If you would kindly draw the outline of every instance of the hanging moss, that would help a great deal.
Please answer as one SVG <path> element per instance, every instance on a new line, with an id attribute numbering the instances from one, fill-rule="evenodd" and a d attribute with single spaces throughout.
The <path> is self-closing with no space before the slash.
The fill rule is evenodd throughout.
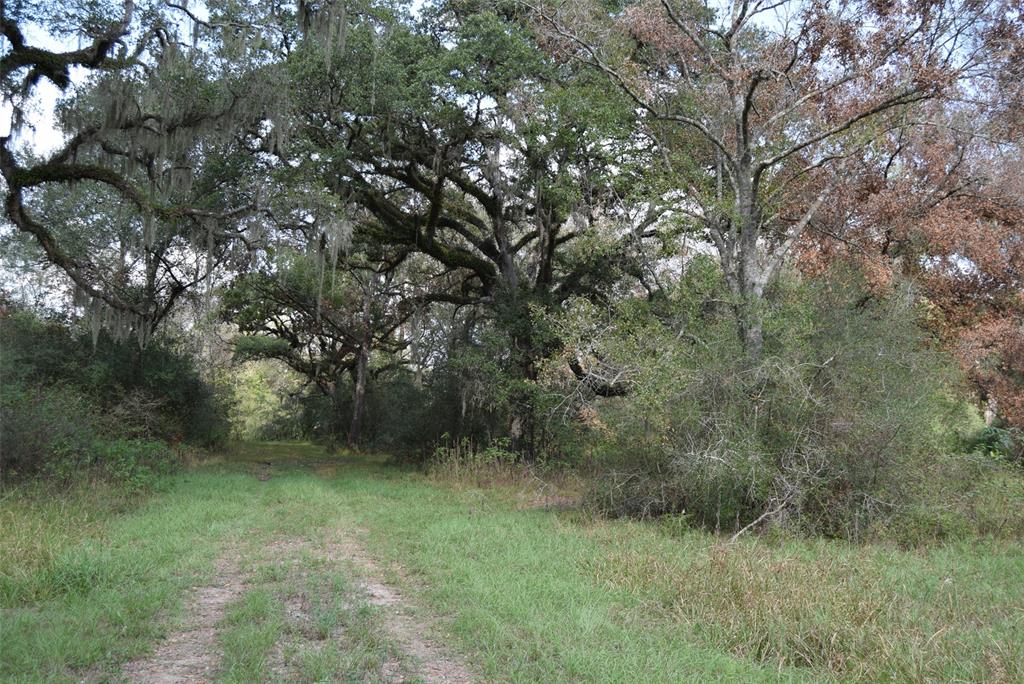
<path id="1" fill-rule="evenodd" d="M 101 331 L 105 331 L 114 342 L 123 342 L 135 335 L 140 348 L 145 348 L 151 336 L 149 322 L 145 317 L 138 314 L 113 307 L 98 297 L 93 297 L 77 287 L 73 296 L 73 302 L 77 308 L 83 309 L 83 319 L 90 333 L 93 346 L 98 346 Z"/>

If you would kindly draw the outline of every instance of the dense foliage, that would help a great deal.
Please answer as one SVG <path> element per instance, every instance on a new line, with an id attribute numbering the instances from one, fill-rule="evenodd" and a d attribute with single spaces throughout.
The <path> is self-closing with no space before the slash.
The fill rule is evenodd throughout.
<path id="1" fill-rule="evenodd" d="M 172 468 L 181 458 L 171 448 L 183 442 L 205 447 L 222 446 L 227 437 L 226 404 L 198 372 L 194 359 L 175 349 L 170 340 L 156 339 L 142 351 L 133 343 L 117 343 L 107 340 L 93 347 L 89 333 L 54 318 L 47 318 L 7 305 L 0 317 L 0 404 L 4 418 L 0 426 L 0 469 L 6 479 L 41 473 L 66 481 L 98 472 L 135 483 L 145 480 L 148 473 Z"/>
<path id="2" fill-rule="evenodd" d="M 613 466 L 593 494 L 595 505 L 619 515 L 685 514 L 708 527 L 739 529 L 769 514 L 791 525 L 832 535 L 859 536 L 874 523 L 888 519 L 909 499 L 908 489 L 934 458 L 960 449 L 962 439 L 976 430 L 947 361 L 932 348 L 917 321 L 919 304 L 912 288 L 904 284 L 881 298 L 864 297 L 864 288 L 847 274 L 833 273 L 826 282 L 777 282 L 765 315 L 766 347 L 763 357 L 751 363 L 731 328 L 731 317 L 706 301 L 722 299 L 723 282 L 716 268 L 706 259 L 695 259 L 678 286 L 659 302 L 626 301 L 604 311 L 579 301 L 558 317 L 568 341 L 565 351 L 617 375 L 631 390 L 620 399 L 598 400 L 588 397 L 574 377 L 553 367 L 551 386 L 563 396 L 563 410 L 579 411 L 590 426 L 588 439 L 598 458 Z"/>

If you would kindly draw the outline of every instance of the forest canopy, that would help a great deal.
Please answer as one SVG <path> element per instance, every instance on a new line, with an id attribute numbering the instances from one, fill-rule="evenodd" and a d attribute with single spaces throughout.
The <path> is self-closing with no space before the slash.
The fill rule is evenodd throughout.
<path id="1" fill-rule="evenodd" d="M 687 512 L 705 526 L 742 530 L 770 520 L 827 535 L 859 537 L 908 502 L 927 506 L 929 482 L 969 482 L 980 468 L 1024 463 L 1024 9 L 1012 0 L 716 1 L 468 0 L 407 3 L 371 0 L 230 2 L 10 0 L 3 5 L 0 80 L 9 130 L 0 140 L 6 226 L 2 232 L 5 320 L 28 326 L 25 309 L 59 320 L 95 348 L 112 348 L 134 372 L 124 386 L 146 387 L 146 370 L 191 354 L 213 388 L 228 384 L 224 369 L 250 366 L 242 383 L 277 408 L 241 420 L 250 436 L 309 438 L 425 459 L 467 452 L 520 462 L 597 465 L 592 497 L 605 511 L 627 516 Z M 56 146 L 40 146 L 41 131 L 52 124 L 60 133 Z"/>

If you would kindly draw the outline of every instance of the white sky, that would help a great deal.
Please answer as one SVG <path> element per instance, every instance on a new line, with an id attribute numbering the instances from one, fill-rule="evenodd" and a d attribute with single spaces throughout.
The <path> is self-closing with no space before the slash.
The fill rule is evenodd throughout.
<path id="1" fill-rule="evenodd" d="M 38 154 L 43 155 L 53 152 L 65 142 L 66 136 L 58 129 L 54 116 L 55 107 L 61 94 L 58 88 L 46 79 L 42 79 L 33 90 L 26 107 L 26 119 L 30 126 L 23 129 L 16 140 L 19 148 L 27 148 Z M 37 25 L 26 25 L 24 29 L 26 42 L 30 45 L 46 49 L 63 51 L 77 48 L 75 46 L 62 43 Z M 0 103 L 0 136 L 7 136 L 10 132 L 13 113 L 11 104 L 7 101 Z M 71 73 L 73 83 L 80 83 L 85 78 L 86 70 L 76 67 Z"/>

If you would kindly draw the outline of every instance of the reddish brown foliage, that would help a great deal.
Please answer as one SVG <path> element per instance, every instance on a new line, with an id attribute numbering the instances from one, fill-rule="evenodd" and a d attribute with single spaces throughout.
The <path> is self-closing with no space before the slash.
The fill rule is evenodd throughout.
<path id="1" fill-rule="evenodd" d="M 935 331 L 957 357 L 983 402 L 993 401 L 1000 416 L 1012 425 L 1024 426 L 1024 185 L 1018 171 L 1024 163 L 1019 147 L 1009 156 L 1004 145 L 999 149 L 970 142 L 953 131 L 922 130 L 916 138 L 892 140 L 887 154 L 864 155 L 856 171 L 837 191 L 815 227 L 803 242 L 799 262 L 804 272 L 817 273 L 838 258 L 856 260 L 874 286 L 882 288 L 898 275 L 916 279 L 936 314 L 930 319 Z"/>

